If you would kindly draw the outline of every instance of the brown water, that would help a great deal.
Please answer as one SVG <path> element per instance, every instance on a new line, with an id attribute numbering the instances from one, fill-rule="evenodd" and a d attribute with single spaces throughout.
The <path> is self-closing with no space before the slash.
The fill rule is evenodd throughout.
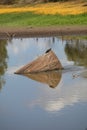
<path id="1" fill-rule="evenodd" d="M 65 37 L 31 38 L 8 39 L 8 40 L 4 39 L 0 39 L 0 130 L 49 130 L 47 129 L 54 130 L 87 130 L 87 36 L 67 36 Z M 28 75 L 24 76 L 20 75 L 15 75 L 14 72 L 22 66 L 27 63 L 33 60 L 39 56 L 45 53 L 45 51 L 50 48 L 53 50 L 60 60 L 65 69 L 62 71 L 54 71 L 46 73 L 41 73 L 33 75 Z"/>

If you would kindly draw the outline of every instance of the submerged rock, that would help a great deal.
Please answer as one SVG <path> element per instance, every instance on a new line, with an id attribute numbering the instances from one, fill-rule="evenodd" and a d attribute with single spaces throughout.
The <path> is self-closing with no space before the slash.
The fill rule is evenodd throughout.
<path id="1" fill-rule="evenodd" d="M 29 63 L 21 68 L 14 73 L 18 74 L 22 74 L 31 73 L 44 72 L 48 71 L 57 70 L 63 69 L 63 68 L 59 60 L 55 54 L 51 49 L 50 49 L 45 52 L 46 53 L 36 59 L 30 63 Z"/>

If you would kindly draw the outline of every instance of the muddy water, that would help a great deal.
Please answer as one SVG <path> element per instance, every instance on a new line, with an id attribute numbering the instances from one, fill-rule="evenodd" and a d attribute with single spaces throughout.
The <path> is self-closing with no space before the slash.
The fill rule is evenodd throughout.
<path id="1" fill-rule="evenodd" d="M 47 129 L 54 130 L 86 130 L 87 128 L 87 37 L 85 36 L 65 36 L 65 37 L 31 38 L 8 39 L 8 40 L 4 39 L 0 39 L 0 130 L 49 130 Z M 33 60 L 39 56 L 45 53 L 45 51 L 50 48 L 52 48 L 64 67 L 64 71 L 56 71 L 45 73 L 45 72 L 33 75 L 17 75 L 13 73 L 22 66 Z"/>

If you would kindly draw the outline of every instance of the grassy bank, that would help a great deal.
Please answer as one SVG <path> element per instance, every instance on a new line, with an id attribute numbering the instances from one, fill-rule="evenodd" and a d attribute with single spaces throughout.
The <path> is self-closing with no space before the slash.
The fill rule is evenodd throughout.
<path id="1" fill-rule="evenodd" d="M 87 25 L 87 15 L 86 13 L 82 14 L 74 15 L 57 15 L 59 14 L 53 15 L 37 14 L 30 12 L 24 12 L 20 13 L 20 12 L 18 13 L 14 13 L 0 14 L 0 26 L 20 26 L 18 27 L 25 26 L 53 26 L 57 25 L 55 26 L 59 25 L 57 26 L 62 25 Z"/>
<path id="2" fill-rule="evenodd" d="M 75 1 L 62 2 L 39 4 L 33 5 L 29 5 L 20 7 L 14 6 L 0 6 L 0 26 L 48 26 L 71 25 L 87 25 L 87 1 L 79 0 L 79 3 L 77 0 Z"/>

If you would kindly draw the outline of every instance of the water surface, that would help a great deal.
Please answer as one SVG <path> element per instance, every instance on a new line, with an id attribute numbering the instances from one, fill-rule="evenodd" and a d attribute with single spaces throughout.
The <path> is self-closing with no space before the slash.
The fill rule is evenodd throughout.
<path id="1" fill-rule="evenodd" d="M 0 39 L 0 130 L 49 130 L 47 129 L 54 130 L 86 130 L 87 128 L 87 36 L 69 36 L 61 37 L 56 37 L 31 38 L 7 39 L 9 40 L 4 39 Z M 13 74 L 14 72 L 22 66 L 35 59 L 39 56 L 45 53 L 45 51 L 50 48 L 53 50 L 61 62 L 65 69 L 61 72 L 56 71 L 45 73 L 41 73 L 37 75 L 33 75 L 33 77 L 29 75 L 26 76 Z"/>

